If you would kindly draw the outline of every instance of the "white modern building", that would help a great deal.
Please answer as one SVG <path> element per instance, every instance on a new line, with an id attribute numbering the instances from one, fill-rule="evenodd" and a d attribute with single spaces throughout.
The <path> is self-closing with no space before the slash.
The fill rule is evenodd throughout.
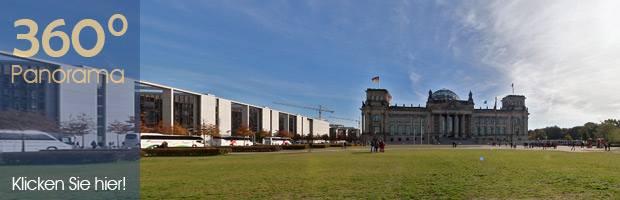
<path id="1" fill-rule="evenodd" d="M 139 81 L 140 87 L 140 112 L 145 115 L 145 124 L 148 126 L 156 125 L 162 121 L 167 125 L 174 126 L 175 122 L 182 125 L 191 131 L 202 124 L 216 124 L 220 129 L 220 134 L 224 136 L 229 136 L 233 134 L 235 129 L 241 124 L 247 124 L 253 132 L 264 130 L 274 135 L 281 131 L 286 131 L 303 136 L 311 134 L 318 135 L 329 134 L 329 121 L 312 118 L 296 114 L 273 109 L 218 97 L 211 94 L 204 94 L 171 87 L 145 81 Z"/>
<path id="2" fill-rule="evenodd" d="M 138 119 L 140 115 L 144 115 L 143 123 L 147 126 L 152 126 L 162 122 L 170 126 L 178 124 L 191 131 L 195 129 L 202 124 L 217 124 L 223 136 L 233 135 L 236 128 L 242 123 L 248 125 L 254 133 L 264 129 L 274 135 L 280 131 L 286 131 L 303 136 L 310 134 L 321 135 L 329 133 L 329 122 L 296 114 L 218 97 L 211 94 L 199 93 L 124 77 L 124 83 L 117 83 L 110 81 L 104 81 L 108 76 L 119 81 L 120 77 L 98 73 L 89 73 L 84 77 L 77 73 L 76 79 L 90 78 L 90 83 L 76 83 L 71 81 L 59 83 L 50 80 L 65 78 L 57 74 L 48 75 L 41 73 L 41 83 L 27 83 L 23 76 L 15 76 L 15 82 L 12 82 L 12 65 L 20 65 L 24 71 L 30 69 L 36 70 L 45 69 L 51 71 L 61 69 L 65 71 L 86 70 L 97 69 L 92 67 L 71 65 L 34 58 L 22 58 L 5 51 L 0 51 L 0 55 L 15 59 L 0 60 L 0 109 L 27 110 L 41 111 L 46 116 L 60 123 L 68 121 L 73 117 L 84 114 L 92 120 L 94 126 L 89 134 L 84 137 L 84 145 L 81 137 L 76 138 L 80 145 L 87 146 L 93 141 L 116 145 L 122 144 L 124 137 L 119 137 L 107 127 L 115 121 L 126 122 L 131 118 Z M 26 79 L 32 80 L 35 73 L 28 73 Z M 101 81 L 96 81 L 99 77 Z"/>
<path id="3" fill-rule="evenodd" d="M 108 125 L 115 121 L 124 122 L 136 115 L 135 96 L 135 80 L 130 78 L 126 77 L 123 83 L 115 83 L 108 81 L 105 73 L 87 73 L 88 78 L 79 73 L 75 73 L 70 77 L 64 77 L 59 73 L 53 74 L 54 70 L 60 69 L 65 72 L 72 71 L 97 69 L 92 67 L 72 65 L 34 58 L 21 58 L 4 51 L 0 51 L 0 55 L 16 59 L 6 60 L 0 60 L 0 110 L 12 109 L 17 110 L 40 111 L 46 116 L 58 123 L 66 122 L 80 115 L 85 115 L 92 123 L 92 129 L 90 134 L 84 136 L 84 145 L 81 137 L 76 138 L 80 145 L 88 146 L 92 141 L 101 142 L 107 144 L 111 143 L 115 146 L 122 144 L 124 138 L 120 136 L 117 142 L 117 134 L 106 130 Z M 46 73 L 35 74 L 31 72 L 25 75 L 28 80 L 40 79 L 40 83 L 27 83 L 23 75 L 12 76 L 14 65 L 19 65 L 23 73 L 29 69 L 40 71 L 46 69 L 50 71 L 50 76 Z M 90 79 L 90 82 L 82 83 L 75 83 L 73 78 L 77 80 Z M 57 83 L 52 80 L 59 80 L 71 77 L 71 80 Z M 117 81 L 122 77 L 114 77 Z M 98 77 L 102 81 L 97 81 Z M 3 129 L 1 123 L 0 129 Z"/>

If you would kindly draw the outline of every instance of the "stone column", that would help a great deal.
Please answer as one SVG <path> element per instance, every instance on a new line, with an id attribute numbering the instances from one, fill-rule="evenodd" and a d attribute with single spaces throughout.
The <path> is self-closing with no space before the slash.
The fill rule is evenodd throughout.
<path id="1" fill-rule="evenodd" d="M 465 115 L 463 114 L 462 113 L 459 117 L 459 137 L 463 137 L 464 136 L 465 128 Z"/>
<path id="2" fill-rule="evenodd" d="M 442 127 L 440 131 L 441 131 L 441 136 L 443 137 L 446 133 L 447 135 L 447 115 L 445 114 L 441 114 L 441 120 L 440 120 L 442 124 L 441 125 Z"/>
<path id="3" fill-rule="evenodd" d="M 452 137 L 456 137 L 457 136 L 457 132 L 456 129 L 457 131 L 456 117 L 457 115 L 456 114 L 452 114 L 451 117 L 452 128 L 451 129 L 452 133 Z"/>
<path id="4" fill-rule="evenodd" d="M 458 115 L 457 114 L 453 114 L 452 122 L 453 126 L 453 137 L 458 137 L 458 117 L 457 119 Z"/>
<path id="5" fill-rule="evenodd" d="M 449 115 L 450 119 L 450 126 L 451 124 L 450 131 L 450 136 L 453 137 L 455 136 L 455 123 L 454 123 L 455 121 L 454 114 L 451 114 Z"/>

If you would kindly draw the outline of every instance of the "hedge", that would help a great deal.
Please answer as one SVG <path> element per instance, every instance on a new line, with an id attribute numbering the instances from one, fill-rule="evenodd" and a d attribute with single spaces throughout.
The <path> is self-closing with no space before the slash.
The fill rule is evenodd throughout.
<path id="1" fill-rule="evenodd" d="M 309 144 L 296 144 L 292 145 L 288 145 L 282 146 L 282 149 L 289 150 L 298 150 L 309 149 Z"/>
<path id="2" fill-rule="evenodd" d="M 67 164 L 81 164 L 100 163 L 115 162 L 119 160 L 113 152 L 101 151 L 77 151 L 51 151 L 29 152 L 7 152 L 1 153 L 0 161 L 0 165 L 44 165 Z"/>
<path id="3" fill-rule="evenodd" d="M 214 147 L 217 148 L 227 148 L 232 150 L 232 152 L 274 152 L 279 151 L 281 150 L 283 146 L 273 145 L 260 145 L 256 146 L 230 146 Z"/>
<path id="4" fill-rule="evenodd" d="M 315 148 L 326 148 L 331 144 L 313 144 L 312 147 Z"/>
<path id="5" fill-rule="evenodd" d="M 140 151 L 137 149 L 73 149 L 69 150 L 42 150 L 39 152 L 55 152 L 59 153 L 66 152 L 71 152 L 92 153 L 98 153 L 102 152 L 111 153 L 115 156 L 117 161 L 129 161 L 138 160 L 140 157 Z"/>
<path id="6" fill-rule="evenodd" d="M 170 156 L 210 156 L 221 155 L 226 154 L 232 150 L 229 148 L 211 148 L 207 147 L 205 148 L 166 148 L 144 149 L 141 150 L 141 156 L 147 157 Z"/>

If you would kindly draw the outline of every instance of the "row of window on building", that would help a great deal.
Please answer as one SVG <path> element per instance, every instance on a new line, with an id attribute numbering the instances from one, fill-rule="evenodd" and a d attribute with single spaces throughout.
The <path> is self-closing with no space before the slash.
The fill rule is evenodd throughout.
<path id="1" fill-rule="evenodd" d="M 480 127 L 476 126 L 474 128 L 474 134 L 475 136 L 480 135 L 482 136 L 487 135 L 493 135 L 495 132 L 495 134 L 504 135 L 506 134 L 506 127 L 501 127 L 501 133 L 500 131 L 500 127 L 495 127 L 495 131 L 492 126 L 487 127 L 483 126 Z M 515 128 L 515 135 L 519 135 L 519 128 Z"/>
<path id="2" fill-rule="evenodd" d="M 370 98 L 370 100 L 377 101 L 385 100 L 384 97 L 385 96 L 379 96 L 371 95 Z"/>
<path id="3" fill-rule="evenodd" d="M 397 125 L 399 126 L 390 125 L 390 134 L 393 135 L 397 134 L 398 135 L 411 135 L 413 132 L 413 135 L 417 135 L 418 133 L 425 134 L 426 130 L 424 125 L 420 126 L 417 125 L 413 126 L 413 131 L 412 133 L 411 126 L 407 125 L 408 126 Z M 376 126 L 374 128 L 374 133 L 380 133 L 380 127 Z"/>
<path id="4" fill-rule="evenodd" d="M 478 117 L 476 118 L 475 119 L 475 123 L 478 124 L 484 124 L 488 122 L 488 124 L 493 124 L 494 122 L 497 124 L 506 124 L 506 119 L 497 119 L 495 122 L 494 119 L 492 118 L 488 118 Z M 519 118 L 515 118 L 514 120 L 514 124 L 519 124 L 520 122 Z"/>
<path id="5" fill-rule="evenodd" d="M 395 122 L 397 120 L 399 122 L 403 122 L 403 118 L 405 122 L 411 122 L 412 117 L 400 117 L 394 118 L 396 117 L 390 117 L 390 122 Z M 378 115 L 374 115 L 373 117 L 373 121 L 377 122 L 381 121 L 381 117 Z M 413 117 L 413 122 L 416 123 L 418 122 L 418 117 Z M 425 117 L 420 117 L 420 122 L 424 123 L 425 121 Z"/>

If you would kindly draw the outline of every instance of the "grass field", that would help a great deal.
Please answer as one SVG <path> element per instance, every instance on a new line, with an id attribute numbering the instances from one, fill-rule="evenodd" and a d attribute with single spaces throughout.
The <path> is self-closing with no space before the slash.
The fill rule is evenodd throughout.
<path id="1" fill-rule="evenodd" d="M 145 158 L 141 159 L 141 198 L 150 199 L 184 198 L 195 199 L 321 199 L 328 198 L 335 199 L 360 198 L 369 199 L 553 199 L 620 199 L 620 154 L 607 152 L 581 153 L 542 151 L 467 149 L 388 149 L 386 153 L 372 154 L 361 150 L 311 152 L 302 151 L 298 153 L 278 154 L 237 154 L 209 157 L 165 157 Z"/>
<path id="2" fill-rule="evenodd" d="M 139 198 L 139 165 L 138 161 L 122 161 L 114 163 L 88 164 L 66 165 L 29 165 L 7 166 L 0 166 L 0 199 L 135 199 Z M 14 177 L 28 177 L 29 180 L 35 180 L 38 176 L 43 180 L 60 180 L 64 181 L 64 190 L 61 189 L 49 191 L 26 191 L 14 190 L 12 183 Z M 103 191 L 94 189 L 94 177 L 101 179 L 107 178 L 112 179 L 121 179 L 125 177 L 127 182 L 125 190 L 119 191 Z M 88 190 L 74 191 L 70 191 L 71 184 L 68 180 L 72 177 L 79 177 L 80 180 L 87 180 L 93 184 Z M 36 187 L 36 184 L 31 184 L 30 187 Z"/>

